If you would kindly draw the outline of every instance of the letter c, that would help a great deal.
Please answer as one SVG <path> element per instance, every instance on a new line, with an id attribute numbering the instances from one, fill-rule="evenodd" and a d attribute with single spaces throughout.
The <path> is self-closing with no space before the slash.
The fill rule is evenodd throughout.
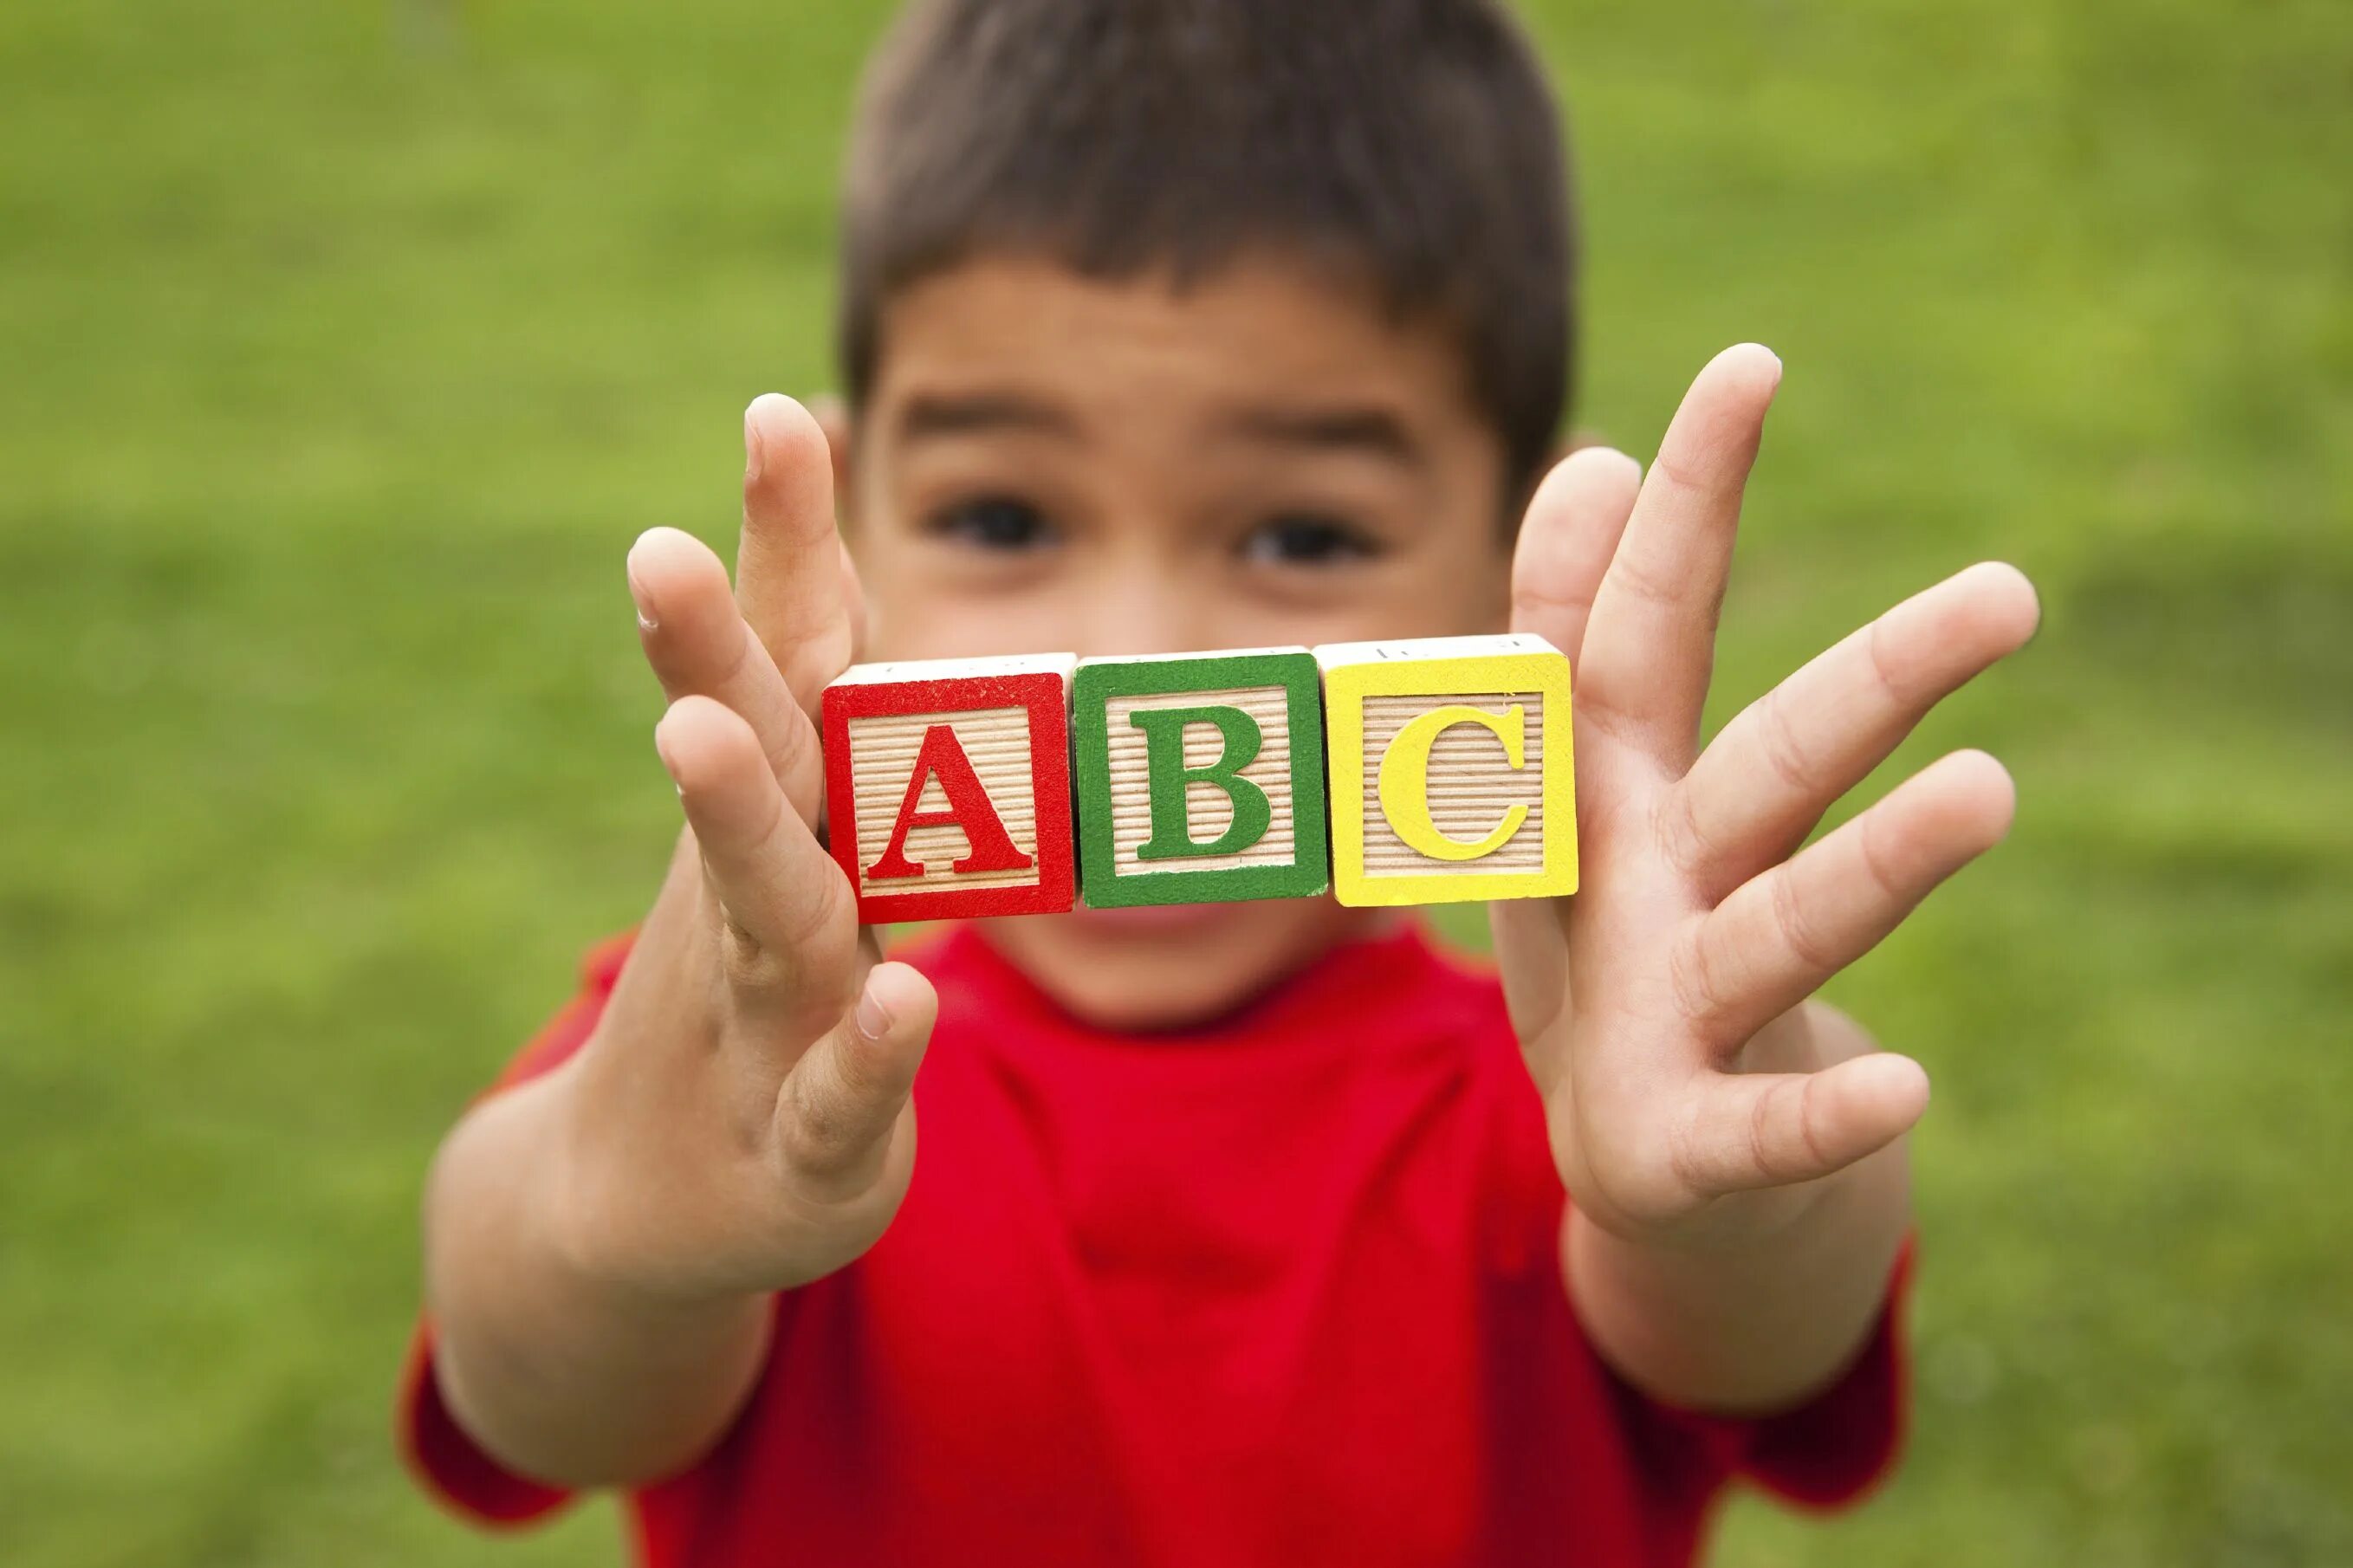
<path id="1" fill-rule="evenodd" d="M 1496 852 L 1516 834 L 1529 813 L 1525 804 L 1511 804 L 1493 830 L 1478 840 L 1459 839 L 1439 830 L 1430 814 L 1428 796 L 1428 773 L 1430 752 L 1442 731 L 1461 723 L 1475 724 L 1493 733 L 1501 742 L 1508 766 L 1517 771 L 1525 767 L 1525 706 L 1514 703 L 1501 714 L 1465 705 L 1442 706 L 1419 714 L 1403 726 L 1381 760 L 1377 779 L 1378 797 L 1384 815 L 1400 840 L 1425 857 L 1451 863 L 1478 859 Z"/>

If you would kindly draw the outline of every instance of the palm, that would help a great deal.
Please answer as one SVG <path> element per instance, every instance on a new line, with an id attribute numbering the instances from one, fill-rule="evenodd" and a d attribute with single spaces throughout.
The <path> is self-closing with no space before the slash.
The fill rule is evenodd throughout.
<path id="1" fill-rule="evenodd" d="M 1718 616 L 1745 486 L 1780 367 L 1762 348 L 1729 349 L 1700 374 L 1671 426 L 1649 478 L 1613 452 L 1579 452 L 1554 472 L 1530 506 L 1514 569 L 1514 628 L 1544 634 L 1573 659 L 1581 888 L 1574 898 L 1493 906 L 1495 938 L 1513 1016 L 1542 1095 L 1563 1176 L 1581 1210 L 1613 1230 L 1680 1226 L 1730 1194 L 1797 1184 L 1843 1168 L 1903 1133 L 1926 1108 L 1926 1075 L 1905 1058 L 1867 1054 L 1821 1067 L 1807 997 L 1893 929 L 1939 882 L 2002 837 L 2013 805 L 2007 774 L 1982 752 L 1948 755 L 1813 846 L 1799 848 L 1830 806 L 1867 774 L 1936 701 L 2024 641 L 2036 621 L 2033 592 L 2014 568 L 1978 565 L 1907 601 L 1811 662 L 1733 721 L 1704 752 L 1697 743 Z"/>
<path id="2" fill-rule="evenodd" d="M 927 981 L 907 966 L 882 963 L 820 837 L 823 767 L 814 714 L 823 688 L 854 658 L 862 635 L 860 595 L 834 525 L 828 441 L 807 411 L 772 395 L 746 410 L 743 530 L 736 584 L 710 548 L 678 529 L 650 529 L 632 549 L 628 570 L 646 655 L 671 702 L 655 735 L 688 824 L 681 867 L 648 922 L 613 1008 L 626 1033 L 670 1044 L 683 1058 L 661 1077 L 672 1099 L 691 1106 L 663 1122 L 684 1145 L 664 1168 L 682 1171 L 715 1164 L 711 1128 L 726 1128 L 717 1146 L 740 1156 L 717 1199 L 681 1182 L 628 1184 L 651 1195 L 634 1254 L 722 1260 L 721 1283 L 764 1289 L 812 1279 L 854 1258 L 883 1232 L 909 1183 L 915 1135 L 910 1090 L 937 1002 Z M 642 1082 L 631 1082 L 626 1099 L 649 1102 Z"/>

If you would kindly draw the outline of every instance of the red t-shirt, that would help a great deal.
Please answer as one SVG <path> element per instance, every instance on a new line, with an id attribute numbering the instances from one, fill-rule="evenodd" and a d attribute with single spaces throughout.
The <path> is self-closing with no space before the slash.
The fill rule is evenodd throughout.
<path id="1" fill-rule="evenodd" d="M 1632 1391 L 1598 1359 L 1569 1309 L 1557 1258 L 1565 1197 L 1494 978 L 1451 963 L 1412 930 L 1336 952 L 1234 1016 L 1198 1031 L 1147 1037 L 1109 1036 L 1068 1017 L 967 927 L 907 954 L 939 987 L 940 1020 L 916 1090 L 923 1140 L 909 1196 L 883 1239 L 855 1265 L 778 1298 L 766 1371 L 731 1432 L 699 1465 L 632 1498 L 643 1559 L 650 1565 L 1017 1564 L 1684 1564 L 1692 1559 L 1715 1499 L 1738 1477 L 1810 1506 L 1850 1500 L 1889 1466 L 1905 1405 L 1894 1301 L 1851 1372 L 1803 1410 L 1749 1423 L 1674 1412 Z M 425 1325 L 406 1371 L 399 1423 L 413 1468 L 449 1505 L 485 1522 L 521 1522 L 561 1505 L 565 1492 L 511 1473 L 468 1438 L 438 1397 Z M 625 938 L 589 955 L 583 992 L 508 1070 L 509 1083 L 558 1063 L 586 1038 L 626 956 Z"/>

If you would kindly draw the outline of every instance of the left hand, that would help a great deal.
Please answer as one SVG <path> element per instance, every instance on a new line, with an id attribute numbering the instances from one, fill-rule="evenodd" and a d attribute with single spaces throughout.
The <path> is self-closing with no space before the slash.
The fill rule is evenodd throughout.
<path id="1" fill-rule="evenodd" d="M 2014 567 L 1980 563 L 1904 602 L 1810 662 L 1735 718 L 1703 752 L 1697 741 L 1740 506 L 1781 366 L 1766 349 L 1746 344 L 1722 353 L 1694 381 L 1647 476 L 1621 453 L 1587 448 L 1559 464 L 1533 499 L 1514 556 L 1513 626 L 1543 635 L 1571 658 L 1581 890 L 1572 898 L 1493 905 L 1495 944 L 1514 1022 L 1546 1104 L 1553 1150 L 1574 1205 L 1592 1222 L 1626 1239 L 1755 1232 L 1800 1210 L 1809 1188 L 1899 1138 L 1925 1111 L 1929 1084 L 1916 1062 L 1893 1054 L 1852 1054 L 1852 1031 L 1825 1027 L 1811 994 L 1890 932 L 1936 885 L 2004 837 L 2015 805 L 2009 774 L 1982 752 L 1947 755 L 1811 847 L 1799 847 L 1831 805 L 1867 775 L 1936 703 L 2027 640 L 2039 616 L 2033 588 Z"/>

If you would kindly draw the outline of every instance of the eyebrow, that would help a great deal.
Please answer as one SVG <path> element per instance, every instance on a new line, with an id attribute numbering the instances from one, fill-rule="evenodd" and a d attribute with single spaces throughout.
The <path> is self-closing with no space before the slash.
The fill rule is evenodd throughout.
<path id="1" fill-rule="evenodd" d="M 1361 452 L 1414 468 L 1424 466 L 1427 454 L 1403 421 L 1389 410 L 1375 405 L 1335 405 L 1317 407 L 1255 407 L 1238 410 L 1219 422 L 1223 433 L 1266 444 L 1340 453 Z M 912 396 L 898 415 L 899 436 L 908 441 L 1005 430 L 1021 430 L 1068 437 L 1078 434 L 1078 422 L 1056 405 L 1013 392 L 986 392 L 968 394 L 927 393 Z"/>
<path id="2" fill-rule="evenodd" d="M 1077 425 L 1066 413 L 1048 404 L 1008 392 L 973 394 L 920 394 L 911 397 L 900 412 L 898 422 L 900 437 L 906 441 L 1000 430 L 1024 430 L 1067 437 L 1076 434 Z"/>
<path id="3" fill-rule="evenodd" d="M 1229 433 L 1270 444 L 1335 452 L 1362 452 L 1418 468 L 1427 460 L 1423 448 L 1401 419 L 1386 408 L 1370 405 L 1338 405 L 1324 407 L 1265 407 L 1241 410 L 1223 423 Z"/>

